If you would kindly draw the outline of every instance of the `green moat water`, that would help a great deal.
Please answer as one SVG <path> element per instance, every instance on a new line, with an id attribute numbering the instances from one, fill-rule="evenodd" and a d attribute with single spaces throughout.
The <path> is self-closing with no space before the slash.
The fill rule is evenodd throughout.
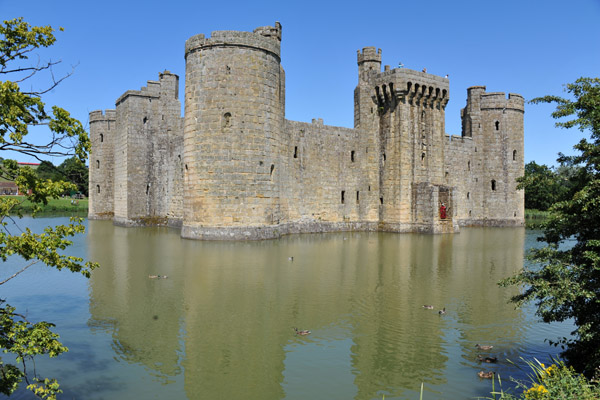
<path id="1" fill-rule="evenodd" d="M 292 235 L 278 240 L 254 242 L 205 242 L 180 239 L 178 231 L 165 228 L 122 228 L 105 221 L 89 221 L 87 234 L 78 238 L 69 252 L 102 263 L 89 281 L 74 274 L 36 266 L 2 287 L 2 296 L 33 320 L 43 317 L 57 324 L 57 330 L 70 351 L 57 359 L 37 361 L 38 372 L 58 378 L 64 391 L 63 398 L 90 399 L 377 399 L 417 399 L 422 381 L 425 386 L 424 399 L 463 399 L 489 395 L 491 381 L 477 378 L 480 369 L 499 372 L 504 383 L 511 376 L 525 378 L 526 373 L 508 362 L 536 357 L 545 361 L 558 350 L 545 344 L 543 339 L 569 335 L 572 326 L 540 324 L 531 307 L 518 311 L 507 301 L 516 290 L 497 287 L 496 282 L 522 267 L 525 250 L 537 245 L 535 232 L 517 228 L 469 228 L 456 235 L 353 233 Z M 66 218 L 45 218 L 23 222 L 37 229 L 49 224 L 66 223 Z M 480 364 L 476 360 L 478 354 L 498 356 L 499 364 Z M 476 344 L 494 344 L 493 352 L 480 352 Z M 294 328 L 312 330 L 309 336 L 296 336 Z M 1 272 L 7 275 L 20 266 L 11 264 Z M 149 279 L 149 275 L 167 275 L 168 279 Z M 14 398 L 31 398 L 21 390 Z M 444 306 L 448 312 L 441 317 L 437 311 Z M 434 310 L 423 309 L 423 304 L 434 305 Z"/>

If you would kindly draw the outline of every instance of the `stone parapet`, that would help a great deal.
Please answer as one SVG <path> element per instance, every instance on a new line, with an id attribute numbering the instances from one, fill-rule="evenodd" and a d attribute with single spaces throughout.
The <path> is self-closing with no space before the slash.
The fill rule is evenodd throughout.
<path id="1" fill-rule="evenodd" d="M 277 27 L 263 27 L 252 32 L 228 31 L 213 31 L 208 39 L 204 34 L 199 34 L 192 37 L 186 41 L 185 48 L 185 57 L 187 58 L 190 53 L 213 47 L 226 47 L 231 46 L 252 48 L 264 51 L 272 54 L 280 60 L 280 45 L 281 35 L 273 34 L 265 35 L 264 33 L 268 31 L 277 30 Z"/>
<path id="2" fill-rule="evenodd" d="M 109 120 L 113 121 L 116 120 L 116 110 L 112 109 L 108 109 L 106 110 L 95 110 L 90 112 L 89 115 L 89 122 L 91 123 L 99 121 L 105 121 Z"/>
<path id="3" fill-rule="evenodd" d="M 509 109 L 524 112 L 524 99 L 521 95 L 510 93 L 507 98 L 504 92 L 493 92 L 489 93 L 481 93 L 481 110 L 498 109 Z"/>

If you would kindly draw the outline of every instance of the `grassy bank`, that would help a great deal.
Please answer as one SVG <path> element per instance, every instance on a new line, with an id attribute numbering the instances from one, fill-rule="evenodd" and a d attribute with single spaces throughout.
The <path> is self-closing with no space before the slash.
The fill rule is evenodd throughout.
<path id="1" fill-rule="evenodd" d="M 42 213 L 67 212 L 72 212 L 86 214 L 88 210 L 88 199 L 71 199 L 70 197 L 55 199 L 49 199 L 47 206 L 42 206 Z M 24 201 L 13 210 L 15 213 L 19 211 L 24 214 L 30 214 L 33 210 L 33 204 L 26 199 L 25 196 L 10 196 L 11 198 L 15 198 Z"/>
<path id="2" fill-rule="evenodd" d="M 540 228 L 541 224 L 546 221 L 550 214 L 548 211 L 542 211 L 531 209 L 525 209 L 525 223 L 527 228 L 534 229 Z"/>

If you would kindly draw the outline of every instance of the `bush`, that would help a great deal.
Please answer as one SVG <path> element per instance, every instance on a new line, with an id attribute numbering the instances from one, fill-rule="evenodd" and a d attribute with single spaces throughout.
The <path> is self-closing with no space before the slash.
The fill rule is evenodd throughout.
<path id="1" fill-rule="evenodd" d="M 500 391 L 491 393 L 494 397 L 487 399 L 510 400 L 520 399 L 529 400 L 561 400 L 559 399 L 570 400 L 574 399 L 583 400 L 596 400 L 600 399 L 600 387 L 589 382 L 583 375 L 578 373 L 571 367 L 567 367 L 562 360 L 554 360 L 554 364 L 547 367 L 536 359 L 534 362 L 528 361 L 527 363 L 533 372 L 529 376 L 530 382 L 523 382 L 515 381 L 517 385 L 517 389 L 523 389 L 522 395 L 517 396 Z"/>

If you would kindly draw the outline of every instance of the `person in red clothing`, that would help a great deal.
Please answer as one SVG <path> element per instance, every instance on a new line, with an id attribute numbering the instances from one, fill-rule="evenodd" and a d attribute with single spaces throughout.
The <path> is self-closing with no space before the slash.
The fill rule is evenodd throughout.
<path id="1" fill-rule="evenodd" d="M 440 207 L 440 218 L 442 219 L 446 219 L 446 207 L 444 203 L 442 203 Z"/>

